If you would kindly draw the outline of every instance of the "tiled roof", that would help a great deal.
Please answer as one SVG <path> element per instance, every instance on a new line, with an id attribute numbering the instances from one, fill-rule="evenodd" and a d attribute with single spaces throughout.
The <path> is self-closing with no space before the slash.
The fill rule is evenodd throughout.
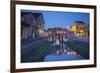
<path id="1" fill-rule="evenodd" d="M 86 23 L 82 21 L 75 21 L 75 23 L 79 23 L 84 24 Z"/>

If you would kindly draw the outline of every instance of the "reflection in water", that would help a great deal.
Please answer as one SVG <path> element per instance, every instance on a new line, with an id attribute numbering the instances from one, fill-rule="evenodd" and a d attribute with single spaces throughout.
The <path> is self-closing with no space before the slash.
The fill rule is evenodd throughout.
<path id="1" fill-rule="evenodd" d="M 84 57 L 83 57 L 75 51 L 73 49 L 69 48 L 69 47 L 67 44 L 66 45 L 64 41 L 59 41 L 61 40 L 57 39 L 56 40 L 51 42 L 52 47 L 54 50 L 54 52 L 52 54 L 45 56 L 44 61 L 62 61 L 67 60 L 65 61 L 72 60 L 84 60 Z"/>
<path id="2" fill-rule="evenodd" d="M 61 41 L 57 40 L 53 43 L 52 42 L 52 46 L 54 49 L 54 54 L 59 55 L 66 54 L 70 55 L 69 54 L 77 55 L 77 52 L 76 52 L 71 49 L 66 45 L 65 44 L 64 42 L 59 42 Z"/>
<path id="3" fill-rule="evenodd" d="M 73 51 L 69 52 L 67 52 L 68 56 L 70 54 L 77 55 L 77 52 Z"/>

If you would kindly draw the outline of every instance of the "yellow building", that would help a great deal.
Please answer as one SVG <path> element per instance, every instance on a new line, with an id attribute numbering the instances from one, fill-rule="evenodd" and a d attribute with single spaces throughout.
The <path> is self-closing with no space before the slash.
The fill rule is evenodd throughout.
<path id="1" fill-rule="evenodd" d="M 81 21 L 77 21 L 70 27 L 70 31 L 74 32 L 74 36 L 78 36 L 84 38 L 89 36 L 89 29 L 85 23 Z"/>

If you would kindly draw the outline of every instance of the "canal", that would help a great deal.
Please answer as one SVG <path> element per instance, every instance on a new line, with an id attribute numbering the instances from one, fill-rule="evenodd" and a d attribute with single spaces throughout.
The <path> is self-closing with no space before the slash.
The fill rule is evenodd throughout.
<path id="1" fill-rule="evenodd" d="M 69 48 L 67 44 L 59 42 L 52 43 L 53 45 L 53 47 L 52 47 L 54 50 L 55 51 L 51 54 L 45 56 L 44 60 L 45 62 L 52 61 L 65 61 L 78 60 L 84 60 L 85 58 L 75 51 L 73 49 Z"/>

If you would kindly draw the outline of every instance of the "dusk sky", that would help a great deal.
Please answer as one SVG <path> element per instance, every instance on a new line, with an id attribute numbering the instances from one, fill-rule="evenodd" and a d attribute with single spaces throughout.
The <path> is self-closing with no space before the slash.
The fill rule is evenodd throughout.
<path id="1" fill-rule="evenodd" d="M 24 12 L 29 12 L 38 13 L 42 13 L 43 15 L 43 16 L 45 23 L 45 27 L 44 25 L 45 29 L 56 27 L 68 28 L 66 27 L 73 25 L 74 22 L 77 21 L 82 21 L 86 23 L 87 24 L 89 24 L 89 19 L 90 21 L 89 14 L 90 13 L 86 13 L 72 12 L 57 12 L 51 11 L 53 12 L 47 11 L 41 11 L 27 10 L 21 10 Z"/>

